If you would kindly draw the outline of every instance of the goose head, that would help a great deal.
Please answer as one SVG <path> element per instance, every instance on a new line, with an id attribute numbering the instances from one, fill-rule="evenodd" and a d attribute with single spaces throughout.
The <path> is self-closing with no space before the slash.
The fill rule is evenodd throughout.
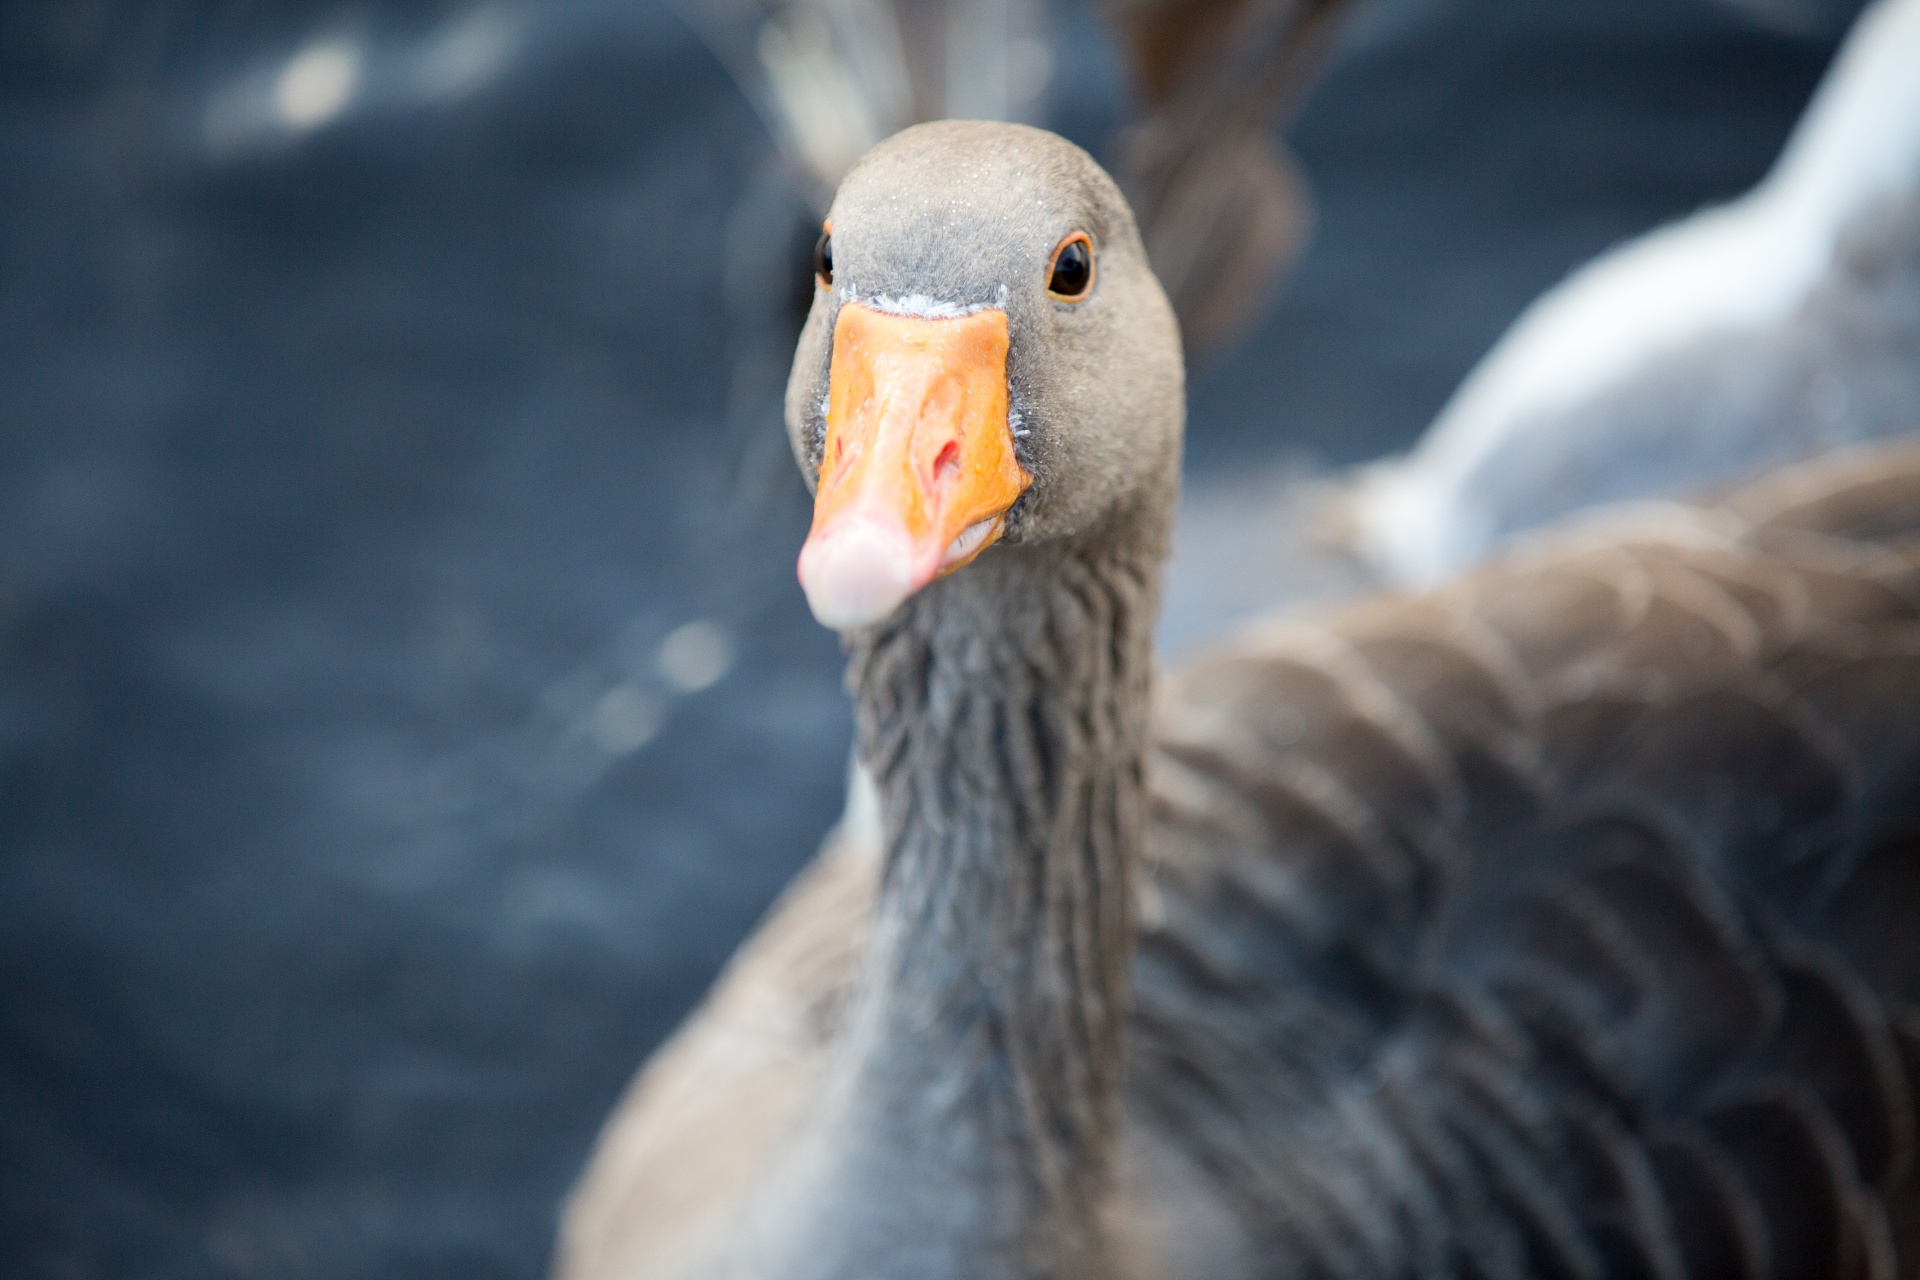
<path id="1" fill-rule="evenodd" d="M 799 576 L 817 620 L 841 631 L 876 625 L 929 585 L 1012 548 L 1083 543 L 1144 523 L 1162 536 L 1174 501 L 1183 410 L 1182 360 L 1175 315 L 1150 268 L 1132 214 L 1113 181 L 1085 152 L 1055 135 L 1020 125 L 945 120 L 908 129 L 878 145 L 851 170 L 835 196 L 816 256 L 815 296 L 795 356 L 785 405 L 790 438 L 816 502 L 813 526 L 799 558 Z"/>

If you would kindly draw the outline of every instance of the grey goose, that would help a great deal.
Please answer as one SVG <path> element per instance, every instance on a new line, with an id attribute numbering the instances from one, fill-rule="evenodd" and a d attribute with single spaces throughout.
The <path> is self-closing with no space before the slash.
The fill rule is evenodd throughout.
<path id="1" fill-rule="evenodd" d="M 1173 673 L 1155 674 L 1150 643 L 1176 491 L 1184 406 L 1178 329 L 1117 188 L 1084 152 L 1024 125 L 947 122 L 910 128 L 869 152 L 838 189 L 786 401 L 792 443 L 818 505 L 800 571 L 816 615 L 843 631 L 868 790 L 676 1037 L 644 1068 L 610 1121 L 566 1210 L 554 1271 L 566 1280 L 738 1277 L 772 1280 L 1477 1276 L 1875 1278 L 1920 1274 L 1915 1098 L 1920 1085 L 1920 448 L 1836 454 L 1699 505 L 1655 505 L 1552 535 L 1429 594 L 1386 596 L 1247 632 Z"/>

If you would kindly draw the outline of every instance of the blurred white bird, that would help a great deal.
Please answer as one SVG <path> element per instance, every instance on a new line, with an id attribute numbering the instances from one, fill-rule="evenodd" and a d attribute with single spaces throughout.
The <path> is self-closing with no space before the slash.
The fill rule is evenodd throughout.
<path id="1" fill-rule="evenodd" d="M 1861 16 L 1769 176 L 1746 197 L 1639 238 L 1593 261 L 1533 304 L 1471 373 L 1410 455 L 1370 470 L 1353 496 L 1354 530 L 1364 552 L 1390 577 L 1406 583 L 1429 583 L 1461 569 L 1516 532 L 1592 505 L 1708 487 L 1840 445 L 1920 430 L 1920 0 L 1881 0 Z"/>

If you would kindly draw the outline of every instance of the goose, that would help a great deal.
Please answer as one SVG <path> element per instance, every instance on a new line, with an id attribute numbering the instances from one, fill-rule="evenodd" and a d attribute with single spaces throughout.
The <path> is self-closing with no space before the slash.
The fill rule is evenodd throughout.
<path id="1" fill-rule="evenodd" d="M 1359 550 L 1391 582 L 1428 585 L 1461 570 L 1516 533 L 1585 507 L 1718 484 L 1847 444 L 1920 430 L 1920 0 L 1878 0 L 1860 15 L 1771 172 L 1751 193 L 1622 245 L 1592 261 L 1534 303 L 1471 372 L 1408 457 L 1369 469 L 1353 492 L 1348 513 Z"/>
<path id="2" fill-rule="evenodd" d="M 563 1280 L 1397 1276 L 1778 1277 L 1920 1275 L 1920 1188 L 1914 1160 L 1920 1039 L 1920 446 L 1824 457 L 1700 504 L 1658 503 L 1557 532 L 1447 586 L 1265 625 L 1156 678 L 1150 638 L 1176 494 L 1184 408 L 1179 331 L 1116 184 L 1073 144 L 1025 125 L 941 121 L 900 132 L 854 166 L 833 200 L 785 406 L 793 448 L 816 501 L 798 572 L 816 618 L 843 633 L 864 777 L 837 832 L 615 1109 L 565 1210 L 553 1270 Z"/>

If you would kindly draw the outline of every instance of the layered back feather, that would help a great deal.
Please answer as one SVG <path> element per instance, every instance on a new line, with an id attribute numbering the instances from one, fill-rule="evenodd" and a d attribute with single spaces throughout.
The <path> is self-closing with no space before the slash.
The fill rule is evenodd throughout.
<path id="1" fill-rule="evenodd" d="M 1661 507 L 1564 535 L 1425 598 L 1379 600 L 1317 623 L 1275 625 L 1171 677 L 1163 691 L 1152 787 L 1156 812 L 1130 1053 L 1130 1108 L 1141 1124 L 1186 1145 L 1255 1242 L 1255 1274 L 1278 1276 L 1883 1277 L 1920 1275 L 1920 1194 L 1914 1158 L 1920 1067 L 1920 447 L 1798 467 L 1709 508 Z"/>

